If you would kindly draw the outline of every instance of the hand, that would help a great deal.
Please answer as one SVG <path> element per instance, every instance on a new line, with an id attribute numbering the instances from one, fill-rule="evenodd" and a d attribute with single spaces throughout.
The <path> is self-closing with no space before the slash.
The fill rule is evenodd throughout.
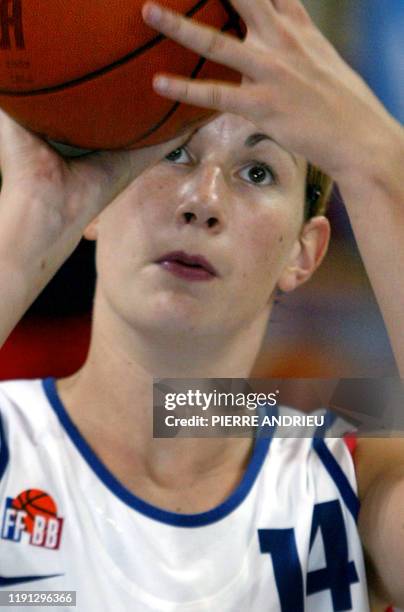
<path id="1" fill-rule="evenodd" d="M 53 274 L 61 263 L 68 257 L 80 240 L 87 224 L 132 181 L 149 166 L 158 161 L 183 141 L 185 136 L 160 145 L 132 151 L 98 152 L 79 159 L 63 159 L 43 141 L 19 125 L 0 110 L 0 160 L 2 179 L 0 198 L 0 261 L 10 260 L 23 262 L 27 269 L 34 267 Z"/>
<path id="2" fill-rule="evenodd" d="M 165 75 L 157 76 L 154 81 L 155 90 L 166 97 L 202 107 L 238 114 L 255 123 L 260 130 L 270 135 L 287 149 L 299 154 L 337 180 L 360 173 L 366 163 L 374 165 L 377 161 L 377 151 L 385 151 L 380 145 L 398 126 L 363 81 L 342 59 L 313 23 L 299 0 L 232 0 L 232 4 L 247 24 L 247 36 L 243 42 L 150 2 L 145 3 L 143 17 L 146 23 L 186 47 L 209 59 L 233 68 L 243 75 L 242 85 L 187 79 Z"/>
<path id="3" fill-rule="evenodd" d="M 81 159 L 63 159 L 44 142 L 0 111 L 0 162 L 2 177 L 0 200 L 0 293 L 2 297 L 0 308 L 0 346 L 25 311 L 77 245 L 87 224 L 99 213 L 142 172 L 184 142 L 186 135 L 160 145 L 133 151 L 104 152 L 92 154 Z"/>

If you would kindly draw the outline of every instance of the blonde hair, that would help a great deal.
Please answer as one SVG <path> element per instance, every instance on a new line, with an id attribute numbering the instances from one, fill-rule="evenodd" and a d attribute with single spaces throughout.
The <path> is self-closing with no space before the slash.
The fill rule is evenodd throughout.
<path id="1" fill-rule="evenodd" d="M 326 214 L 333 186 L 333 180 L 321 170 L 317 167 L 312 165 L 309 162 L 307 170 L 306 183 L 305 219 L 307 222 L 312 216 L 324 215 Z"/>

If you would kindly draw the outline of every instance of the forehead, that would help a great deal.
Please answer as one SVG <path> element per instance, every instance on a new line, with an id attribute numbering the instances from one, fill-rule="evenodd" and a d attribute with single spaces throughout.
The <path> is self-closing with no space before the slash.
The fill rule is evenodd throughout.
<path id="1" fill-rule="evenodd" d="M 264 133 L 262 129 L 254 123 L 240 116 L 228 113 L 224 113 L 216 116 L 210 121 L 193 132 L 189 140 L 190 143 L 201 144 L 207 147 L 211 147 L 218 152 L 238 152 L 244 150 L 277 150 L 287 155 L 292 162 L 298 167 L 306 169 L 306 162 L 303 158 L 288 151 L 268 133 Z"/>
<path id="2" fill-rule="evenodd" d="M 259 131 L 256 125 L 250 121 L 236 115 L 228 113 L 223 113 L 216 116 L 208 122 L 193 132 L 191 139 L 206 140 L 216 141 L 224 145 L 234 145 L 237 141 L 238 143 L 244 138 L 244 140 L 252 133 Z"/>

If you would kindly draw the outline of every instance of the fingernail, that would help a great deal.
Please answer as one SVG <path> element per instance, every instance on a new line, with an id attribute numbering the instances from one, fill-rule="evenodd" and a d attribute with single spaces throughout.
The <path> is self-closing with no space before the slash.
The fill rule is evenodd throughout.
<path id="1" fill-rule="evenodd" d="M 167 78 L 163 77 L 159 76 L 161 77 L 155 77 L 153 81 L 154 88 L 159 91 L 164 92 L 162 91 L 167 91 L 169 87 L 169 82 Z"/>
<path id="2" fill-rule="evenodd" d="M 155 4 L 149 2 L 146 6 L 147 11 L 146 12 L 147 20 L 151 22 L 158 22 L 162 16 L 162 12 L 159 6 Z"/>

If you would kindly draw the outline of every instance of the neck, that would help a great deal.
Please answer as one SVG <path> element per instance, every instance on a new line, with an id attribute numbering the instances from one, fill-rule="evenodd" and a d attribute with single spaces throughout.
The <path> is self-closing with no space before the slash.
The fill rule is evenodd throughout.
<path id="1" fill-rule="evenodd" d="M 263 311 L 261 315 L 248 324 L 226 333 L 220 330 L 206 331 L 172 329 L 168 326 L 151 330 L 135 325 L 117 317 L 107 303 L 99 301 L 94 311 L 93 330 L 88 359 L 85 366 L 86 371 L 93 376 L 101 374 L 102 380 L 109 383 L 111 377 L 122 378 L 125 385 L 138 384 L 131 377 L 135 374 L 136 381 L 140 378 L 149 385 L 152 378 L 239 378 L 247 377 L 251 371 L 260 348 L 268 317 L 268 311 Z"/>
<path id="2" fill-rule="evenodd" d="M 258 353 L 267 321 L 267 313 L 240 331 L 227 335 L 221 334 L 191 337 L 189 333 L 164 333 L 160 331 L 144 333 L 116 318 L 106 309 L 96 308 L 89 354 L 85 364 L 79 372 L 70 378 L 59 382 L 59 389 L 62 399 L 73 419 L 98 453 L 102 455 L 103 442 L 108 441 L 107 447 L 114 449 L 143 469 L 161 474 L 178 474 L 178 464 L 189 474 L 200 474 L 201 470 L 215 470 L 218 466 L 234 460 L 235 453 L 240 453 L 240 448 L 249 451 L 251 444 L 248 439 L 234 440 L 229 438 L 195 439 L 154 439 L 152 432 L 152 418 L 153 378 L 243 378 L 248 377 Z"/>

